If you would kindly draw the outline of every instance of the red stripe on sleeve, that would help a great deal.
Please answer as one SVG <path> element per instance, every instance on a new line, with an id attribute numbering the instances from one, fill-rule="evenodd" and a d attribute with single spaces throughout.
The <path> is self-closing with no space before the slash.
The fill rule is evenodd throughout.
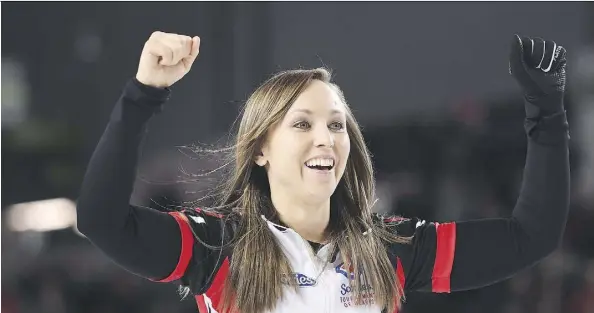
<path id="1" fill-rule="evenodd" d="M 229 259 L 225 258 L 213 280 L 212 284 L 204 294 L 195 296 L 199 312 L 202 313 L 207 313 L 215 310 L 218 312 L 222 312 L 222 302 L 223 286 L 229 273 Z"/>
<path id="2" fill-rule="evenodd" d="M 177 280 L 181 278 L 184 274 L 189 264 L 193 252 L 193 248 L 194 238 L 187 217 L 183 213 L 179 212 L 171 212 L 170 215 L 174 217 L 178 224 L 180 228 L 181 234 L 181 250 L 180 255 L 177 266 L 171 274 L 167 277 L 161 280 L 156 281 L 158 282 L 169 282 Z"/>
<path id="3" fill-rule="evenodd" d="M 397 277 L 399 281 L 402 288 L 404 289 L 405 283 L 405 276 L 402 264 L 400 258 L 397 258 Z"/>
<path id="4" fill-rule="evenodd" d="M 226 257 L 213 280 L 212 284 L 206 292 L 206 295 L 211 299 L 213 307 L 218 311 L 222 310 L 221 304 L 223 289 L 224 284 L 229 273 L 229 258 Z"/>
<path id="5" fill-rule="evenodd" d="M 432 291 L 437 293 L 450 292 L 450 281 L 454 258 L 456 238 L 456 223 L 445 223 L 443 224 L 435 223 L 437 238 L 437 243 L 436 254 L 432 278 Z"/>
<path id="6" fill-rule="evenodd" d="M 399 282 L 402 289 L 403 290 L 404 290 L 405 282 L 405 277 L 404 270 L 402 265 L 401 260 L 398 256 L 397 258 L 397 262 L 396 269 L 397 278 Z M 398 313 L 399 311 L 399 309 L 400 303 L 395 303 L 396 305 L 396 307 L 393 313 Z"/>
<path id="7" fill-rule="evenodd" d="M 203 295 L 196 295 L 195 297 L 197 304 L 199 313 L 207 313 L 209 312 L 207 307 L 206 306 L 205 300 Z"/>

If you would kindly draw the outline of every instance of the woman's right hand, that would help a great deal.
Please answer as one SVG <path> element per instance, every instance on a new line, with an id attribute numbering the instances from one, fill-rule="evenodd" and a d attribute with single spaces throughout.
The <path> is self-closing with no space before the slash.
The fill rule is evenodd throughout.
<path id="1" fill-rule="evenodd" d="M 179 80 L 190 71 L 192 65 L 199 53 L 200 39 L 198 36 L 193 37 L 156 31 L 149 38 L 145 44 L 141 54 L 136 79 L 142 84 L 158 88 L 164 88 L 169 87 Z"/>

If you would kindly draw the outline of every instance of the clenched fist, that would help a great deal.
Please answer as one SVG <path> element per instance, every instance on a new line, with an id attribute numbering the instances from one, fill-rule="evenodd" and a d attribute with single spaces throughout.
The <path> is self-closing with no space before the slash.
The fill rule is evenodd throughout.
<path id="1" fill-rule="evenodd" d="M 546 40 L 539 38 L 521 37 L 516 34 L 512 40 L 510 55 L 510 73 L 514 76 L 524 92 L 526 103 L 527 117 L 533 118 L 539 115 L 549 115 L 563 111 L 563 98 L 566 80 L 566 49 L 551 40 Z"/>
<path id="2" fill-rule="evenodd" d="M 141 54 L 136 79 L 144 85 L 160 88 L 164 88 L 169 87 L 179 80 L 188 73 L 192 65 L 199 53 L 200 39 L 198 36 L 192 38 L 188 36 L 161 32 L 157 31 L 152 34 L 145 44 Z"/>

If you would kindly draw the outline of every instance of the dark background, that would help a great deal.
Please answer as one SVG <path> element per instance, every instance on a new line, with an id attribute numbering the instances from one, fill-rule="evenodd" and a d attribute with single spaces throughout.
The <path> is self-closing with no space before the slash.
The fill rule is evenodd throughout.
<path id="1" fill-rule="evenodd" d="M 191 73 L 174 87 L 173 96 L 165 111 L 151 123 L 140 170 L 148 177 L 170 180 L 178 175 L 180 161 L 195 170 L 205 167 L 207 160 L 191 160 L 175 147 L 200 142 L 211 144 L 220 143 L 236 118 L 239 107 L 257 85 L 276 71 L 288 68 L 330 66 L 362 125 L 377 167 L 380 201 L 379 210 L 440 221 L 509 215 L 516 199 L 525 155 L 525 138 L 522 127 L 523 113 L 520 90 L 507 72 L 508 45 L 514 33 L 553 39 L 568 49 L 568 95 L 566 100 L 572 131 L 572 211 L 562 247 L 543 262 L 512 279 L 480 290 L 445 295 L 409 294 L 404 313 L 439 312 L 594 312 L 594 159 L 594 83 L 594 4 L 582 2 L 524 2 L 474 3 L 396 2 L 392 3 L 290 2 L 225 3 L 211 2 L 31 3 L 3 2 L 2 10 L 2 309 L 6 312 L 164 313 L 169 312 L 197 312 L 192 299 L 180 301 L 175 286 L 150 283 L 116 267 L 72 228 L 18 230 L 10 216 L 15 204 L 58 198 L 76 199 L 86 165 L 125 81 L 134 75 L 142 46 L 153 30 L 201 36 L 201 54 Z M 149 206 L 165 195 L 191 200 L 199 186 L 139 184 L 133 201 Z M 38 226 L 52 218 L 42 218 Z"/>

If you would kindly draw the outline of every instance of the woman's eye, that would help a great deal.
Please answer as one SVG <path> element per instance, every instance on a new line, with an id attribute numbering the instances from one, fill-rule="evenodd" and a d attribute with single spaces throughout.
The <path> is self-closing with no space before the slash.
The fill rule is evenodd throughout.
<path id="1" fill-rule="evenodd" d="M 341 122 L 334 122 L 330 124 L 330 128 L 333 130 L 337 131 L 345 129 L 344 128 L 344 124 Z"/>
<path id="2" fill-rule="evenodd" d="M 304 121 L 301 121 L 296 123 L 295 122 L 294 127 L 301 129 L 307 129 L 311 126 L 310 125 L 309 123 Z"/>

